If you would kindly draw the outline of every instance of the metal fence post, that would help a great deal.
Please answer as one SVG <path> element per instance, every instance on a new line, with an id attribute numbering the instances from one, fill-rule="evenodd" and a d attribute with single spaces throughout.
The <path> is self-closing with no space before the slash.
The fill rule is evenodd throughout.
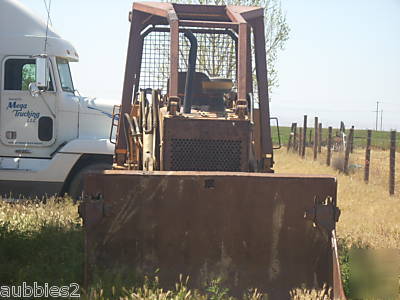
<path id="1" fill-rule="evenodd" d="M 294 151 L 299 148 L 297 148 L 298 146 L 297 131 L 297 123 L 294 123 L 294 128 L 293 133 L 294 131 L 293 138 L 293 148 L 292 146 L 293 151 Z"/>
<path id="2" fill-rule="evenodd" d="M 365 161 L 364 176 L 364 180 L 367 184 L 369 182 L 369 178 L 370 162 L 371 146 L 372 130 L 368 130 L 367 133 L 367 141 L 365 157 Z"/>
<path id="3" fill-rule="evenodd" d="M 328 131 L 328 135 L 327 152 L 327 162 L 326 160 L 327 166 L 330 166 L 331 162 L 331 158 L 332 144 L 332 128 L 333 127 L 329 126 Z"/>
<path id="4" fill-rule="evenodd" d="M 395 189 L 395 164 L 396 144 L 396 131 L 392 130 L 390 136 L 390 169 L 389 188 L 389 193 L 390 195 L 394 195 Z"/>

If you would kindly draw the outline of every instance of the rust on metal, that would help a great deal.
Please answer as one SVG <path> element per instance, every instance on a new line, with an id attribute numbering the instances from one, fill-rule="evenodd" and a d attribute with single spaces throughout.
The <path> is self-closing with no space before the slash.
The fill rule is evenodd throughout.
<path id="1" fill-rule="evenodd" d="M 134 10 L 132 13 L 132 19 L 131 23 L 127 57 L 126 62 L 126 66 L 120 111 L 119 120 L 121 120 L 124 113 L 129 113 L 131 109 L 131 103 L 133 94 L 137 92 L 140 73 L 140 67 L 141 55 L 143 44 L 140 35 L 140 31 L 142 28 L 142 22 L 145 16 L 142 12 Z M 116 150 L 126 149 L 127 145 L 126 136 L 125 138 L 124 130 L 118 130 L 117 137 Z M 125 154 L 116 154 L 115 158 L 117 165 L 123 165 L 127 158 Z M 127 125 L 122 120 L 122 126 L 127 130 Z"/>
<path id="2" fill-rule="evenodd" d="M 85 227 L 85 283 L 93 282 L 101 274 L 127 276 L 133 273 L 137 275 L 153 275 L 157 269 L 161 287 L 173 288 L 180 275 L 189 276 L 189 286 L 201 289 L 218 277 L 233 295 L 240 296 L 251 287 L 268 294 L 270 299 L 288 299 L 290 290 L 301 287 L 322 288 L 326 283 L 336 297 L 341 297 L 341 285 L 334 231 L 339 214 L 336 202 L 337 181 L 334 177 L 320 176 L 272 175 L 274 162 L 271 132 L 263 9 L 259 7 L 196 5 L 147 2 L 133 3 L 130 19 L 131 25 L 121 106 L 119 113 L 114 164 L 114 170 L 86 175 L 84 200 L 80 207 Z M 197 61 L 214 61 L 219 53 L 229 58 L 216 72 L 200 67 Z M 299 154 L 304 156 L 307 130 L 307 120 L 305 115 L 304 127 L 299 129 Z M 254 58 L 256 78 L 251 73 Z M 254 99 L 258 100 L 259 110 L 254 108 Z"/>
<path id="3" fill-rule="evenodd" d="M 190 287 L 201 288 L 213 278 L 220 277 L 233 294 L 240 295 L 251 286 L 267 293 L 271 299 L 288 299 L 290 290 L 297 287 L 320 288 L 326 283 L 333 288 L 334 280 L 331 240 L 331 232 L 337 219 L 336 194 L 336 181 L 334 177 L 312 176 L 297 176 L 254 173 L 224 172 L 191 172 L 157 171 L 149 173 L 138 171 L 105 171 L 104 174 L 91 174 L 87 176 L 85 187 L 88 196 L 83 204 L 87 207 L 94 204 L 97 208 L 101 204 L 109 208 L 108 214 L 99 219 L 98 215 L 85 215 L 85 224 L 88 277 L 93 276 L 97 271 L 106 270 L 109 274 L 114 271 L 134 270 L 138 274 L 152 275 L 159 268 L 160 285 L 172 289 L 180 274 L 190 277 Z M 307 212 L 315 210 L 315 214 L 310 218 Z"/>
<path id="4" fill-rule="evenodd" d="M 271 133 L 269 118 L 265 118 L 265 116 L 270 116 L 269 105 L 268 85 L 263 83 L 268 82 L 266 61 L 265 38 L 265 30 L 263 22 L 263 18 L 257 18 L 251 21 L 254 37 L 254 46 L 256 50 L 255 57 L 256 71 L 259 102 L 260 118 L 259 120 L 260 124 L 261 150 L 261 155 L 265 165 L 273 166 L 273 150 L 272 139 L 270 139 Z"/>
<path id="5" fill-rule="evenodd" d="M 162 170 L 205 171 L 217 171 L 221 170 L 232 171 L 249 171 L 249 162 L 250 121 L 246 120 L 234 120 L 227 122 L 224 118 L 219 119 L 197 118 L 198 119 L 165 117 L 162 123 L 163 132 L 161 150 Z"/>
<path id="6" fill-rule="evenodd" d="M 179 23 L 180 26 L 194 26 L 198 27 L 217 28 L 230 28 L 237 29 L 238 25 L 238 24 L 230 22 L 212 22 L 210 21 L 206 23 L 203 22 L 205 21 L 191 20 L 180 20 Z"/>
<path id="7" fill-rule="evenodd" d="M 198 30 L 199 25 L 210 28 L 220 27 L 226 29 L 233 28 L 239 35 L 237 48 L 237 65 L 238 77 L 237 82 L 238 94 L 238 110 L 242 120 L 247 106 L 247 95 L 252 89 L 251 77 L 250 32 L 250 25 L 253 29 L 255 48 L 255 60 L 258 84 L 258 97 L 260 105 L 260 126 L 261 150 L 258 159 L 266 170 L 271 170 L 273 165 L 272 142 L 270 138 L 271 133 L 269 121 L 269 105 L 267 84 L 265 37 L 263 22 L 263 9 L 259 7 L 231 6 L 191 5 L 148 2 L 133 3 L 130 40 L 128 50 L 121 115 L 130 111 L 132 100 L 138 89 L 140 76 L 141 56 L 143 45 L 143 37 L 140 32 L 150 24 L 154 26 L 161 25 L 169 25 L 170 31 L 170 64 L 169 97 L 178 97 L 178 89 L 179 27 L 180 23 L 186 27 L 193 27 Z M 116 149 L 126 148 L 127 144 L 122 129 L 118 134 Z M 123 154 L 118 154 L 115 159 L 118 165 L 124 164 L 127 158 Z"/>
<path id="8" fill-rule="evenodd" d="M 174 9 L 172 4 L 170 3 L 154 2 L 134 2 L 132 7 L 133 11 L 139 11 L 158 16 L 167 18 L 168 16 L 169 11 L 173 11 Z"/>
<path id="9" fill-rule="evenodd" d="M 337 245 L 336 232 L 335 230 L 332 230 L 331 235 L 332 256 L 333 264 L 333 294 L 331 298 L 341 300 L 345 300 L 346 298 L 341 278 L 341 274 L 339 261 L 339 257 Z"/>

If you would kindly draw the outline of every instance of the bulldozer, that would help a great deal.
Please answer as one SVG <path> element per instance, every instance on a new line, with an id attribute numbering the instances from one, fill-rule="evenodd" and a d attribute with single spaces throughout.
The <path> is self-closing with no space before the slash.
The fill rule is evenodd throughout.
<path id="1" fill-rule="evenodd" d="M 130 274 L 150 275 L 157 271 L 160 286 L 172 289 L 181 276 L 187 277 L 190 288 L 200 289 L 216 278 L 236 297 L 252 287 L 267 295 L 269 299 L 289 299 L 291 291 L 296 288 L 326 288 L 334 299 L 344 299 L 334 228 L 341 212 L 337 206 L 337 182 L 335 177 L 315 175 L 284 175 L 275 173 L 269 104 L 264 16 L 264 9 L 260 7 L 181 4 L 146 2 L 135 2 L 129 14 L 130 32 L 121 105 L 114 108 L 112 135 L 116 137 L 113 169 L 86 175 L 83 200 L 80 207 L 85 227 L 85 281 L 87 285 L 101 274 Z"/>

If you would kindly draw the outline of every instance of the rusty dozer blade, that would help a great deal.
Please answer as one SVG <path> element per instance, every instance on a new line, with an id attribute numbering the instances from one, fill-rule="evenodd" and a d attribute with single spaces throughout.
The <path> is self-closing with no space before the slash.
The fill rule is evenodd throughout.
<path id="1" fill-rule="evenodd" d="M 332 289 L 335 300 L 343 297 L 334 231 L 339 212 L 336 203 L 337 181 L 332 177 L 296 176 L 254 173 L 157 171 L 149 173 L 138 171 L 119 171 L 112 170 L 97 174 L 88 174 L 85 183 L 86 197 L 81 207 L 85 224 L 86 282 L 91 282 L 99 270 L 104 270 L 109 274 L 123 274 L 128 270 L 143 275 L 152 275 L 157 269 L 161 287 L 173 288 L 180 275 L 189 276 L 189 287 L 202 289 L 212 279 L 219 278 L 233 295 L 240 296 L 251 288 L 267 293 L 270 299 L 288 299 L 291 290 L 299 287 L 312 288 L 322 288 L 325 284 Z"/>

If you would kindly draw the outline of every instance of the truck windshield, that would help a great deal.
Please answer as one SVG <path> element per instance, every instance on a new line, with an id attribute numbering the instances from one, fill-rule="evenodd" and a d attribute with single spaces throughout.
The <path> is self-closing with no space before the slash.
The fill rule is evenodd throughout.
<path id="1" fill-rule="evenodd" d="M 58 71 L 60 78 L 62 89 L 64 91 L 73 93 L 74 92 L 74 88 L 73 84 L 69 65 L 68 60 L 60 58 L 57 58 L 57 65 Z"/>

